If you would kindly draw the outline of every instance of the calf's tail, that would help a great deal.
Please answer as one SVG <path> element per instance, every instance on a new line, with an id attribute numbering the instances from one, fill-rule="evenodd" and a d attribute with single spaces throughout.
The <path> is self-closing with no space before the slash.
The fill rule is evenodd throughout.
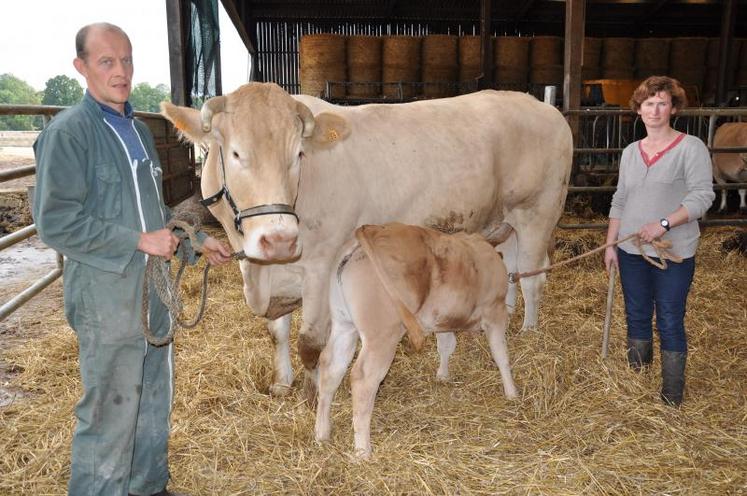
<path id="1" fill-rule="evenodd" d="M 355 230 L 355 236 L 366 255 L 369 259 L 379 280 L 396 307 L 402 322 L 405 327 L 408 338 L 414 350 L 418 351 L 422 350 L 425 340 L 425 335 L 423 330 L 419 323 L 413 314 L 405 305 L 392 286 L 390 281 L 382 267 L 379 259 L 376 254 L 370 239 L 366 231 L 374 227 L 369 225 L 364 225 Z"/>

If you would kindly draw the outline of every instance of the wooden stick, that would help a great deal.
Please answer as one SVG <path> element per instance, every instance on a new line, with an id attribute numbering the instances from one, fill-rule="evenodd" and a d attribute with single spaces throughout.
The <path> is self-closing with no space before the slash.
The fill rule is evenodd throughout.
<path id="1" fill-rule="evenodd" d="M 609 278 L 607 298 L 606 312 L 603 330 L 602 353 L 602 357 L 603 359 L 607 358 L 608 352 L 609 336 L 611 323 L 612 311 L 614 300 L 614 292 L 616 271 L 616 267 L 613 262 L 610 267 L 609 274 Z"/>

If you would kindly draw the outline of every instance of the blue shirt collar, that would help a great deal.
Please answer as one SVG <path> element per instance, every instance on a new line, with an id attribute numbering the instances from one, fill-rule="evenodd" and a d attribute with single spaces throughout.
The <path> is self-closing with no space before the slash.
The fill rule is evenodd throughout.
<path id="1" fill-rule="evenodd" d="M 124 109 L 124 115 L 119 112 L 111 107 L 100 102 L 98 102 L 86 89 L 86 95 L 95 101 L 104 113 L 119 117 L 130 118 L 134 118 L 134 112 L 132 107 L 129 102 L 125 102 Z"/>

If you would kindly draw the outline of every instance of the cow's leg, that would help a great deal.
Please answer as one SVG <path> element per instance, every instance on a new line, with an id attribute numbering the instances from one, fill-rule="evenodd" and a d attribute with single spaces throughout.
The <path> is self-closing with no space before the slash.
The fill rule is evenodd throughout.
<path id="1" fill-rule="evenodd" d="M 329 330 L 330 323 L 329 306 L 329 265 L 325 265 L 315 272 L 309 271 L 303 285 L 303 291 L 302 324 L 299 332 L 298 347 L 300 357 L 305 368 L 304 387 L 305 395 L 309 407 L 314 408 L 317 394 L 318 370 L 317 370 L 319 356 L 325 344 Z"/>
<path id="2" fill-rule="evenodd" d="M 351 384 L 353 415 L 354 441 L 355 452 L 360 458 L 368 459 L 371 453 L 370 432 L 370 424 L 376 394 L 380 384 L 388 372 L 396 352 L 397 345 L 404 335 L 401 325 L 398 323 L 390 327 L 383 329 L 377 329 L 371 332 L 361 329 L 362 348 L 351 372 Z"/>
<path id="3" fill-rule="evenodd" d="M 332 401 L 337 390 L 354 355 L 358 338 L 358 333 L 353 323 L 348 321 L 342 322 L 335 319 L 332 323 L 330 337 L 320 356 L 319 365 L 319 388 L 315 428 L 316 440 L 321 442 L 329 440 L 331 429 L 330 413 Z"/>
<path id="4" fill-rule="evenodd" d="M 739 189 L 738 192 L 740 199 L 740 204 L 739 208 L 741 213 L 743 213 L 747 212 L 747 189 Z"/>
<path id="5" fill-rule="evenodd" d="M 725 211 L 727 206 L 727 196 L 728 190 L 722 188 L 721 193 L 721 200 L 720 205 L 718 211 L 721 212 Z"/>
<path id="6" fill-rule="evenodd" d="M 548 250 L 553 228 L 557 221 L 557 212 L 549 213 L 546 209 L 532 208 L 530 209 L 515 209 L 512 213 L 516 220 L 512 225 L 517 232 L 518 242 L 518 272 L 526 272 L 541 268 L 549 265 Z M 539 308 L 542 294 L 546 280 L 546 273 L 519 279 L 524 301 L 524 318 L 522 327 L 523 331 L 535 329 L 538 323 Z"/>
<path id="7" fill-rule="evenodd" d="M 437 347 L 440 361 L 437 373 L 437 380 L 441 382 L 448 382 L 450 377 L 449 370 L 449 359 L 456 347 L 456 335 L 452 332 L 441 332 L 436 333 Z"/>
<path id="8" fill-rule="evenodd" d="M 293 379 L 293 372 L 290 357 L 289 342 L 292 314 L 291 313 L 274 320 L 268 320 L 267 328 L 274 344 L 274 381 L 270 388 L 271 395 L 278 396 L 284 396 L 289 394 Z"/>
<path id="9" fill-rule="evenodd" d="M 496 251 L 501 253 L 508 272 L 518 272 L 518 242 L 516 233 L 515 232 L 504 242 L 496 247 Z M 509 314 L 512 315 L 515 310 L 518 288 L 518 284 L 514 283 L 509 283 L 508 288 L 508 292 L 506 298 L 506 304 Z"/>
<path id="10" fill-rule="evenodd" d="M 495 306 L 486 313 L 482 323 L 486 337 L 487 338 L 493 359 L 500 371 L 505 396 L 510 399 L 515 399 L 518 395 L 512 376 L 506 339 L 505 336 L 508 320 L 508 314 L 504 304 L 500 304 Z"/>

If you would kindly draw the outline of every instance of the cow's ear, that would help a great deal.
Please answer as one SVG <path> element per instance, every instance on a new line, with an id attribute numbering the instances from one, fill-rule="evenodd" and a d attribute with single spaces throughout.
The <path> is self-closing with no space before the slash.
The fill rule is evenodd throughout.
<path id="1" fill-rule="evenodd" d="M 340 115 L 328 112 L 324 112 L 315 116 L 315 123 L 313 133 L 308 139 L 314 147 L 321 148 L 330 148 L 345 140 L 350 134 L 350 127 L 347 121 Z"/>
<path id="2" fill-rule="evenodd" d="M 200 110 L 188 107 L 176 106 L 169 102 L 162 102 L 160 106 L 162 115 L 171 122 L 183 138 L 193 143 L 204 144 L 216 133 L 203 131 Z"/>

